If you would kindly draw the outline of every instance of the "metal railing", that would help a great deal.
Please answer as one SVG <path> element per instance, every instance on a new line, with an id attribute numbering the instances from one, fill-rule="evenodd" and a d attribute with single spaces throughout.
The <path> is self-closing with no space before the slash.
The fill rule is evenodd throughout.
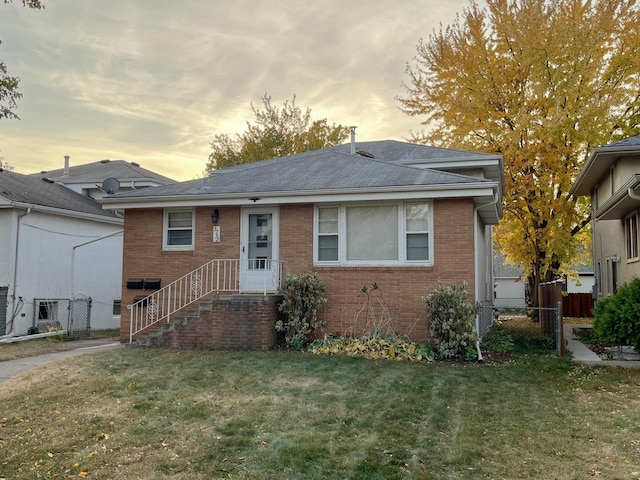
<path id="1" fill-rule="evenodd" d="M 230 259 L 214 259 L 190 272 L 149 295 L 142 298 L 127 307 L 130 312 L 130 344 L 134 335 L 162 321 L 169 322 L 172 315 L 208 295 L 216 293 L 239 293 L 243 291 L 258 291 L 265 295 L 269 292 L 279 290 L 283 274 L 283 262 L 267 259 L 252 259 L 248 260 Z M 250 274 L 254 282 L 251 286 L 242 280 Z"/>

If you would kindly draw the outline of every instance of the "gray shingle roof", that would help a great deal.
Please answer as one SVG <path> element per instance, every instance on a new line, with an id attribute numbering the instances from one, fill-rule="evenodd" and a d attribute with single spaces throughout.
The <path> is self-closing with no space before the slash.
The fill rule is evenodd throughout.
<path id="1" fill-rule="evenodd" d="M 455 158 L 468 158 L 491 157 L 491 155 L 462 150 L 436 147 L 392 140 L 378 141 L 356 142 L 355 147 L 356 151 L 362 151 L 370 153 L 377 159 L 388 161 L 417 160 L 439 160 Z M 345 153 L 350 153 L 352 144 L 348 143 L 339 146 L 326 148 L 326 150 L 333 150 Z"/>
<path id="2" fill-rule="evenodd" d="M 122 180 L 153 180 L 158 183 L 163 184 L 175 183 L 175 180 L 166 177 L 141 167 L 139 164 L 122 160 L 110 160 L 106 159 L 82 165 L 70 166 L 68 176 L 65 176 L 63 168 L 42 172 L 32 174 L 31 176 L 42 178 L 46 177 L 56 181 L 78 183 L 101 182 L 107 178 L 113 177 Z"/>
<path id="3" fill-rule="evenodd" d="M 484 180 L 457 174 L 399 165 L 384 161 L 342 152 L 338 149 L 328 148 L 259 162 L 251 163 L 214 171 L 211 177 L 114 195 L 110 198 L 128 198 L 214 194 L 297 192 L 335 191 L 360 189 L 364 191 L 377 188 L 478 183 Z"/>
<path id="4" fill-rule="evenodd" d="M 628 138 L 606 145 L 607 147 L 628 146 L 640 146 L 640 136 L 636 136 Z"/>
<path id="5" fill-rule="evenodd" d="M 506 258 L 504 254 L 498 252 L 494 255 L 493 260 L 493 268 L 494 274 L 496 278 L 519 278 L 523 276 L 524 270 L 520 264 L 516 265 L 511 264 L 506 262 Z"/>
<path id="6" fill-rule="evenodd" d="M 31 176 L 0 169 L 0 197 L 4 197 L 7 201 L 40 206 L 88 214 L 98 215 L 117 219 L 115 212 L 104 210 L 100 204 L 91 198 L 84 196 L 56 183 Z"/>

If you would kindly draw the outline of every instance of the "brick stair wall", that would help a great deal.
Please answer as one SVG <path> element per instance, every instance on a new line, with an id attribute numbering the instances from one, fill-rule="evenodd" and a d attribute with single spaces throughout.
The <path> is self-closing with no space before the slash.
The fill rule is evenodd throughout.
<path id="1" fill-rule="evenodd" d="M 133 345 L 148 347 L 162 347 L 200 349 L 235 350 L 269 350 L 278 344 L 281 336 L 275 329 L 275 323 L 281 317 L 277 305 L 283 300 L 281 295 L 260 295 L 241 294 L 214 297 L 211 301 L 200 302 L 199 308 L 187 310 L 185 315 L 177 317 L 146 335 L 136 338 Z"/>

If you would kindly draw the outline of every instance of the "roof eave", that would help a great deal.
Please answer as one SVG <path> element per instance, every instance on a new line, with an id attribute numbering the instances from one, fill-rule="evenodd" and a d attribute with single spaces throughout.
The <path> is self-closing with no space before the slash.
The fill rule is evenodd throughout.
<path id="1" fill-rule="evenodd" d="M 640 146 L 633 146 L 626 145 L 622 146 L 604 146 L 593 149 L 573 184 L 569 192 L 573 196 L 585 196 L 590 194 L 601 179 L 604 172 L 608 171 L 615 160 L 621 156 L 636 155 L 640 154 Z"/>
<path id="2" fill-rule="evenodd" d="M 342 201 L 389 200 L 398 199 L 423 198 L 468 197 L 481 197 L 492 196 L 499 187 L 498 182 L 484 182 L 475 183 L 419 186 L 400 186 L 359 189 L 325 190 L 308 191 L 242 192 L 219 194 L 210 194 L 155 196 L 130 198 L 119 198 L 107 197 L 97 200 L 107 209 L 130 209 L 156 207 L 161 208 L 179 205 L 184 206 L 196 206 L 211 205 L 213 201 L 217 205 L 249 205 L 271 203 L 285 204 Z"/>
<path id="3" fill-rule="evenodd" d="M 107 215 L 101 215 L 58 208 L 23 202 L 12 202 L 9 204 L 0 205 L 0 208 L 8 208 L 31 209 L 32 211 L 72 218 L 89 220 L 118 225 L 123 225 L 123 219 L 119 217 L 115 217 Z"/>
<path id="4" fill-rule="evenodd" d="M 633 176 L 621 187 L 619 191 L 602 204 L 602 206 L 595 211 L 593 216 L 595 220 L 614 220 L 624 218 L 628 212 L 638 208 L 640 205 L 640 200 L 632 198 L 629 194 L 630 189 L 637 195 L 634 190 L 640 185 L 640 174 Z"/>
<path id="5" fill-rule="evenodd" d="M 105 178 L 83 178 L 61 177 L 46 177 L 58 183 L 68 185 L 83 185 L 100 187 Z M 168 182 L 162 183 L 156 179 L 145 177 L 116 177 L 120 183 L 129 183 L 133 182 L 137 184 L 166 185 L 177 182 Z"/>
<path id="6" fill-rule="evenodd" d="M 502 155 L 481 154 L 477 156 L 464 156 L 433 160 L 434 159 L 403 159 L 396 162 L 391 162 L 407 166 L 415 166 L 424 167 L 432 169 L 454 170 L 466 168 L 479 168 L 484 171 L 487 179 L 500 181 L 504 185 L 505 181 L 503 161 Z"/>

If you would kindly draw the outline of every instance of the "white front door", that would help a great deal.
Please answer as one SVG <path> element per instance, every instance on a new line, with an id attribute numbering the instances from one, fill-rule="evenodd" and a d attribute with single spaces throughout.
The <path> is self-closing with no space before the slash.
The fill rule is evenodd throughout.
<path id="1" fill-rule="evenodd" d="M 240 292 L 272 292 L 277 290 L 280 273 L 278 258 L 278 233 L 279 227 L 277 207 L 267 207 L 263 208 L 247 208 L 242 210 L 241 231 L 241 253 Z"/>

